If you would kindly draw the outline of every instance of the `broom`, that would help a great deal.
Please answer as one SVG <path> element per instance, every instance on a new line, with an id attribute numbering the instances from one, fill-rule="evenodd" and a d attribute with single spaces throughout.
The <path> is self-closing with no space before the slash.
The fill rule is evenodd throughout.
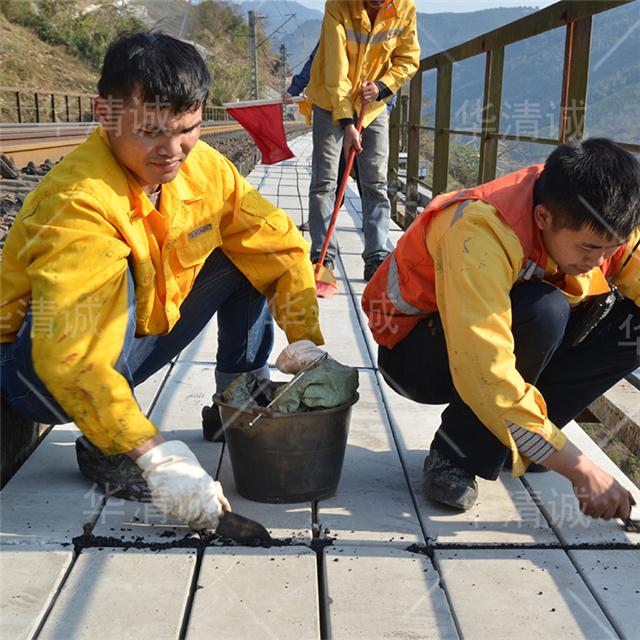
<path id="1" fill-rule="evenodd" d="M 338 287 L 335 277 L 331 271 L 323 266 L 324 261 L 337 220 L 338 214 L 346 189 L 348 179 L 350 175 L 355 156 L 355 148 L 351 146 L 347 159 L 344 174 L 336 197 L 333 211 L 320 256 L 315 266 L 315 271 L 314 275 L 315 279 L 317 294 L 318 298 L 329 298 L 336 292 Z M 363 119 L 367 105 L 363 103 L 356 126 L 359 135 L 361 133 L 363 124 Z"/>

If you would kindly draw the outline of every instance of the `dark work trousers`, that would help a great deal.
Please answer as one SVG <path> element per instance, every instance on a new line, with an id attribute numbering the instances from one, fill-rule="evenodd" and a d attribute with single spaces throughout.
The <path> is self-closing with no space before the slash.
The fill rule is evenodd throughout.
<path id="1" fill-rule="evenodd" d="M 566 297 L 552 285 L 539 282 L 527 282 L 515 286 L 511 291 L 512 321 L 517 369 L 526 381 L 536 386 L 546 401 L 549 419 L 562 428 L 608 388 L 640 366 L 640 310 L 632 301 L 625 298 L 617 302 L 611 311 L 579 345 L 571 346 L 564 338 L 578 321 L 579 315 L 571 313 Z M 435 314 L 420 322 L 406 338 L 392 349 L 379 346 L 378 365 L 386 381 L 400 394 L 419 403 L 430 404 L 449 403 L 442 415 L 442 421 L 431 446 L 454 464 L 486 479 L 496 479 L 507 458 L 508 450 L 476 416 L 462 400 L 453 385 L 448 362 L 447 347 L 439 315 Z M 478 384 L 481 384 L 481 372 L 477 372 Z"/>
<path id="2" fill-rule="evenodd" d="M 258 292 L 220 249 L 216 249 L 208 258 L 197 276 L 192 289 L 180 307 L 180 318 L 167 335 L 135 337 L 136 321 L 135 283 L 132 274 L 128 270 L 128 322 L 120 356 L 113 367 L 126 378 L 132 389 L 168 363 L 193 341 L 214 315 L 218 315 L 218 344 L 216 374 L 217 390 L 223 390 L 240 373 L 250 371 L 268 377 L 267 361 L 273 345 L 274 335 L 273 323 L 266 299 Z M 31 313 L 29 313 L 15 342 L 3 345 L 0 351 L 3 397 L 20 413 L 37 421 L 52 424 L 61 424 L 70 420 L 35 372 L 31 356 Z"/>

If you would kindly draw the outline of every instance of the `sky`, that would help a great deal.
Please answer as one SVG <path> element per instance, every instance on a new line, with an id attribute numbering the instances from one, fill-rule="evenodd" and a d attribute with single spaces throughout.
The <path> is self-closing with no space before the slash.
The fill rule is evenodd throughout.
<path id="1" fill-rule="evenodd" d="M 551 5 L 558 0 L 449 0 L 414 0 L 418 11 L 423 13 L 450 12 L 466 12 L 498 7 L 506 7 L 529 6 L 542 8 Z M 295 0 L 301 4 L 322 11 L 325 3 L 324 0 Z"/>

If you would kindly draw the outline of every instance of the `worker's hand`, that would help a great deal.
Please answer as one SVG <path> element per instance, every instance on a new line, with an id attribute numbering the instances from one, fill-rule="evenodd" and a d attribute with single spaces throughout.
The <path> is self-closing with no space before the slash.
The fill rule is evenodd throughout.
<path id="1" fill-rule="evenodd" d="M 300 340 L 292 343 L 281 352 L 276 361 L 276 366 L 282 373 L 295 374 L 326 352 L 318 347 L 311 340 Z"/>
<path id="2" fill-rule="evenodd" d="M 193 529 L 215 529 L 223 512 L 232 510 L 223 492 L 221 484 L 213 480 L 201 466 L 193 453 L 186 444 L 180 441 L 165 441 L 135 459 L 142 471 L 151 493 L 153 503 L 157 510 L 164 514 L 180 519 Z"/>
<path id="3" fill-rule="evenodd" d="M 354 147 L 356 154 L 360 154 L 362 152 L 361 139 L 360 133 L 356 129 L 355 125 L 349 124 L 344 128 L 343 143 L 343 150 L 345 157 L 347 157 L 352 146 Z"/>
<path id="4" fill-rule="evenodd" d="M 288 91 L 286 92 L 285 93 L 284 100 L 285 104 L 291 104 L 294 96 L 292 96 Z"/>
<path id="5" fill-rule="evenodd" d="M 612 519 L 616 517 L 625 519 L 630 517 L 632 498 L 631 494 L 614 478 L 592 462 L 590 467 L 586 469 L 576 478 L 572 482 L 574 491 L 580 504 L 580 511 L 594 518 Z"/>
<path id="6" fill-rule="evenodd" d="M 380 91 L 377 85 L 374 82 L 368 81 L 362 85 L 361 94 L 362 102 L 366 104 L 367 103 L 377 100 L 380 94 Z"/>
<path id="7" fill-rule="evenodd" d="M 547 467 L 560 473 L 570 480 L 582 512 L 591 517 L 608 519 L 616 517 L 625 519 L 630 516 L 632 497 L 628 491 L 614 478 L 603 470 L 571 442 L 567 441 L 562 449 L 554 452 L 542 463 Z"/>

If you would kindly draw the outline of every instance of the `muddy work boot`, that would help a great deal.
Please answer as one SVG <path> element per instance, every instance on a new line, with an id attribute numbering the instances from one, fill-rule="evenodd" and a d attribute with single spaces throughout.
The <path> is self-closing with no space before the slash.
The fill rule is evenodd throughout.
<path id="1" fill-rule="evenodd" d="M 76 452 L 78 464 L 81 472 L 86 478 L 95 483 L 108 495 L 134 501 L 147 502 L 151 501 L 150 491 L 139 467 L 128 455 L 124 454 L 109 456 L 105 455 L 86 438 L 82 436 L 76 440 Z"/>
<path id="2" fill-rule="evenodd" d="M 225 435 L 219 408 L 214 402 L 211 406 L 204 406 L 201 413 L 202 417 L 202 422 L 203 436 L 205 440 L 213 442 L 225 442 Z"/>
<path id="3" fill-rule="evenodd" d="M 431 501 L 441 503 L 465 511 L 471 508 L 477 499 L 478 489 L 475 476 L 464 469 L 456 466 L 443 457 L 437 450 L 432 449 L 425 461 L 423 471 L 423 490 L 425 497 Z"/>

